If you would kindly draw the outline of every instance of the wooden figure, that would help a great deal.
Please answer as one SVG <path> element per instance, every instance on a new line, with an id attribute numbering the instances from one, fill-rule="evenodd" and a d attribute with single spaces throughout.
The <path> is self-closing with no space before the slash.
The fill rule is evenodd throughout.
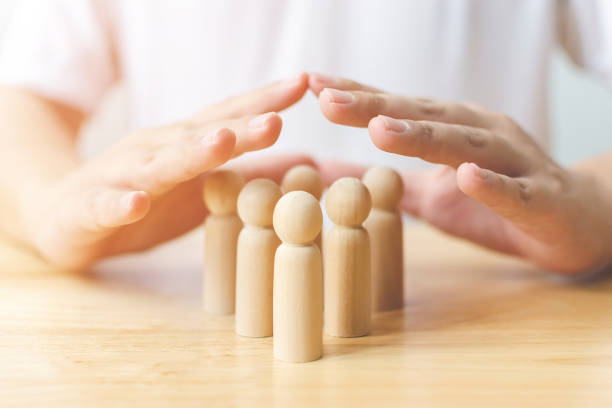
<path id="1" fill-rule="evenodd" d="M 325 256 L 324 309 L 325 332 L 330 335 L 341 337 L 354 337 L 366 335 L 370 332 L 371 310 L 371 297 L 370 246 L 368 232 L 361 226 L 371 210 L 371 199 L 367 188 L 359 179 L 347 177 L 338 180 L 330 187 L 326 199 L 326 211 L 334 225 L 326 235 L 324 252 Z"/>
<path id="2" fill-rule="evenodd" d="M 295 166 L 285 173 L 281 185 L 282 193 L 287 193 L 293 191 L 304 191 L 309 193 L 320 201 L 324 190 L 324 186 L 319 173 L 316 169 L 308 165 L 300 165 Z M 314 242 L 322 250 L 322 232 L 316 238 Z"/>
<path id="3" fill-rule="evenodd" d="M 372 263 L 372 311 L 381 311 L 403 308 L 403 260 L 402 219 L 398 209 L 398 205 L 404 190 L 402 179 L 398 173 L 389 167 L 373 167 L 366 172 L 362 179 L 371 194 L 373 208 L 364 224 L 370 236 Z"/>
<path id="4" fill-rule="evenodd" d="M 243 228 L 238 238 L 237 251 L 236 278 L 236 308 L 235 329 L 239 335 L 251 337 L 263 337 L 272 336 L 273 330 L 272 316 L 274 261 L 275 253 L 280 241 L 272 228 L 274 207 L 282 195 L 280 188 L 276 183 L 267 179 L 255 179 L 246 184 L 239 194 L 237 205 L 238 213 L 244 224 Z"/>
<path id="5" fill-rule="evenodd" d="M 310 194 L 302 191 L 294 191 L 286 194 L 279 200 L 274 210 L 273 219 L 274 229 L 282 242 L 275 254 L 273 300 L 274 354 L 276 359 L 292 362 L 304 362 L 316 360 L 322 356 L 322 278 L 322 267 L 321 252 L 313 241 L 320 232 L 322 224 L 322 213 L 317 199 Z"/>
<path id="6" fill-rule="evenodd" d="M 204 202 L 210 213 L 205 223 L 204 286 L 203 296 L 204 310 L 212 314 L 225 315 L 234 313 L 235 295 L 236 260 L 236 249 L 238 235 L 242 227 L 242 223 L 236 212 L 237 200 L 238 195 L 244 183 L 242 176 L 235 172 L 227 170 L 221 170 L 212 173 L 206 178 L 203 191 Z"/>

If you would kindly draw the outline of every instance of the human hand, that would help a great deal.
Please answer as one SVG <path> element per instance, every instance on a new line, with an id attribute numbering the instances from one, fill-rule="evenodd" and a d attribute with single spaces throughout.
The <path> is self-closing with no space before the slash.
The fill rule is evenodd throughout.
<path id="1" fill-rule="evenodd" d="M 159 128 L 140 130 L 133 132 L 96 158 L 81 165 L 65 177 L 32 196 L 23 197 L 21 208 L 31 243 L 46 259 L 59 266 L 72 269 L 82 268 L 104 257 L 131 251 L 143 250 L 175 237 L 199 225 L 207 214 L 201 196 L 202 181 L 208 171 L 245 152 L 261 149 L 272 145 L 278 138 L 283 123 L 276 113 L 300 100 L 307 88 L 307 74 L 302 74 L 294 79 L 276 83 L 207 108 L 192 118 Z M 254 175 L 280 179 L 285 170 L 296 164 L 312 162 L 305 156 L 287 156 L 272 161 L 268 160 L 237 167 L 247 178 Z"/>
<path id="2" fill-rule="evenodd" d="M 401 205 L 402 209 L 447 232 L 499 251 L 524 257 L 543 268 L 565 273 L 576 273 L 609 264 L 612 253 L 612 222 L 612 192 L 595 179 L 580 171 L 564 169 L 556 163 L 510 118 L 502 114 L 491 112 L 477 105 L 437 101 L 393 95 L 349 80 L 310 74 L 309 86 L 318 97 L 322 113 L 334 123 L 367 128 L 373 143 L 381 150 L 445 165 L 441 168 L 418 172 L 402 172 L 406 189 Z M 362 170 L 358 167 L 334 163 L 321 164 L 322 170 L 329 180 L 346 173 L 356 175 Z"/>

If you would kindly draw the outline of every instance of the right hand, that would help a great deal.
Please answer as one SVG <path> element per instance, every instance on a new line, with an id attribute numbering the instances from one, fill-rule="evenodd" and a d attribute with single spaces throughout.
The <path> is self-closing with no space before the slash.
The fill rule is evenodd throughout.
<path id="1" fill-rule="evenodd" d="M 308 86 L 307 74 L 302 74 L 293 79 L 276 83 L 243 95 L 237 96 L 205 109 L 195 117 L 159 128 L 140 130 L 133 132 L 96 158 L 83 164 L 64 177 L 33 196 L 23 197 L 21 208 L 30 242 L 48 261 L 61 267 L 72 269 L 82 268 L 106 256 L 146 249 L 177 236 L 199 225 L 206 215 L 201 192 L 202 182 L 206 172 L 245 152 L 266 148 L 277 140 L 282 126 L 281 118 L 275 113 L 292 105 L 302 98 Z M 243 165 L 245 176 L 255 175 L 279 179 L 286 170 L 294 165 L 311 161 L 303 156 L 289 156 L 259 164 Z"/>

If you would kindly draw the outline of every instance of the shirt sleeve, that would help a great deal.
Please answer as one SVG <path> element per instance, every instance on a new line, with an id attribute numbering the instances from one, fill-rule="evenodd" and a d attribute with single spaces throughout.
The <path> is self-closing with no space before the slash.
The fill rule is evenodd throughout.
<path id="1" fill-rule="evenodd" d="M 606 82 L 608 86 L 612 86 L 612 0 L 565 0 L 560 2 L 559 27 L 561 43 L 573 61 L 578 65 L 597 76 Z"/>
<path id="2" fill-rule="evenodd" d="M 118 78 L 111 37 L 110 20 L 103 3 L 92 0 L 26 0 L 18 3 L 6 32 L 5 42 L 0 53 L 0 84 L 23 87 L 49 98 L 89 113 L 96 108 L 108 87 Z"/>

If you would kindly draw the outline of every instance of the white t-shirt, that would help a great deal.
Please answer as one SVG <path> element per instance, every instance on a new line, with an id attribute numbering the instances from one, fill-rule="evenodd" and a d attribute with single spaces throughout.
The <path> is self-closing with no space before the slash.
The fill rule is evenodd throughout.
<path id="1" fill-rule="evenodd" d="M 612 1 L 604 0 L 426 0 L 364 1 L 354 0 L 224 0 L 143 1 L 45 0 L 20 2 L 7 35 L 0 62 L 0 82 L 25 87 L 88 112 L 95 110 L 109 85 L 121 78 L 128 88 L 131 127 L 155 126 L 184 118 L 223 98 L 308 70 L 346 77 L 398 94 L 475 102 L 513 117 L 543 145 L 548 143 L 548 76 L 551 53 L 558 44 L 564 46 L 577 63 L 612 85 Z M 417 161 L 383 153 L 373 147 L 364 130 L 330 124 L 321 114 L 314 96 L 310 95 L 284 114 L 284 131 L 273 151 L 306 151 L 318 157 L 406 166 Z"/>

